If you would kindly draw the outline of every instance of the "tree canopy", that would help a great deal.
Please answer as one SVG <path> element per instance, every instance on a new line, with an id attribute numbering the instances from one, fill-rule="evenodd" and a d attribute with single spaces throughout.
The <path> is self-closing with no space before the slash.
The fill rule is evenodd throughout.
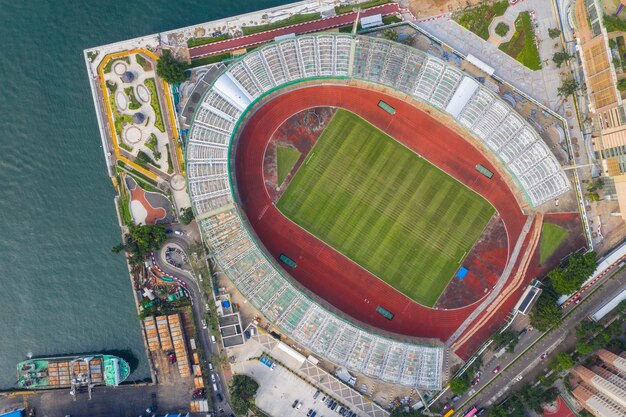
<path id="1" fill-rule="evenodd" d="M 131 264 L 139 264 L 143 262 L 144 256 L 159 249 L 167 237 L 164 225 L 139 225 L 129 225 L 129 232 L 125 235 L 123 244 L 117 245 L 112 249 L 114 253 L 119 253 L 123 248 L 129 255 L 129 260 Z"/>
<path id="2" fill-rule="evenodd" d="M 572 56 L 566 52 L 556 52 L 553 56 L 553 60 L 556 64 L 559 69 L 563 63 L 569 60 Z"/>
<path id="3" fill-rule="evenodd" d="M 239 374 L 234 376 L 230 386 L 231 392 L 231 401 L 233 410 L 238 415 L 246 415 L 248 411 L 254 404 L 254 397 L 260 385 L 252 378 L 246 375 Z"/>
<path id="4" fill-rule="evenodd" d="M 561 32 L 558 28 L 549 28 L 548 31 L 549 37 L 552 39 L 558 38 Z"/>
<path id="5" fill-rule="evenodd" d="M 408 411 L 405 410 L 406 407 L 402 406 L 394 408 L 390 414 L 390 417 L 423 417 L 426 415 L 419 410 L 415 410 L 409 407 Z"/>
<path id="6" fill-rule="evenodd" d="M 157 75 L 163 79 L 169 84 L 182 83 L 188 78 L 186 72 L 188 65 L 184 62 L 178 60 L 172 55 L 170 50 L 164 49 L 162 54 L 157 63 Z"/>
<path id="7" fill-rule="evenodd" d="M 558 95 L 564 97 L 566 97 L 575 93 L 575 92 L 578 88 L 578 84 L 577 83 L 574 79 L 569 78 L 563 80 L 561 86 L 557 88 Z"/>
<path id="8" fill-rule="evenodd" d="M 552 283 L 552 286 L 558 294 L 567 295 L 571 294 L 577 291 L 585 280 L 589 278 L 595 270 L 597 266 L 596 261 L 596 253 L 592 251 L 584 254 L 576 252 L 569 257 L 567 266 L 564 268 L 554 268 L 548 275 Z"/>
<path id="9" fill-rule="evenodd" d="M 574 365 L 574 361 L 570 355 L 564 352 L 561 352 L 556 355 L 555 359 L 550 366 L 553 370 L 557 371 L 561 371 L 570 369 Z"/>
<path id="10" fill-rule="evenodd" d="M 556 299 L 547 292 L 545 290 L 539 298 L 536 305 L 530 315 L 532 325 L 540 331 L 546 331 L 551 328 L 560 325 L 563 321 L 561 308 L 556 303 Z"/>
<path id="11" fill-rule="evenodd" d="M 189 208 L 185 208 L 181 209 L 180 220 L 180 222 L 186 225 L 190 223 L 194 218 L 194 216 L 193 211 L 191 207 L 187 207 Z"/>
<path id="12" fill-rule="evenodd" d="M 461 394 L 465 392 L 469 389 L 470 385 L 470 379 L 469 374 L 470 373 L 466 372 L 461 375 L 451 380 L 450 385 L 451 392 L 455 394 Z"/>
<path id="13" fill-rule="evenodd" d="M 507 330 L 501 333 L 496 333 L 492 338 L 495 344 L 494 349 L 496 350 L 500 349 L 504 347 L 509 352 L 513 352 L 515 347 L 519 340 L 519 333 L 514 331 Z"/>

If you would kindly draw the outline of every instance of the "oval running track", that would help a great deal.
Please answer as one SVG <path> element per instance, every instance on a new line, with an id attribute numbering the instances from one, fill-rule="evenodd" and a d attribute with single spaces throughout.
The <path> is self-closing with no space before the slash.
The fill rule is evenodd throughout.
<path id="1" fill-rule="evenodd" d="M 407 336 L 437 338 L 445 342 L 476 307 L 476 304 L 453 310 L 436 310 L 418 304 L 357 265 L 283 216 L 273 204 L 265 187 L 263 175 L 263 160 L 266 147 L 276 129 L 292 115 L 308 108 L 324 106 L 340 107 L 355 113 L 416 152 L 486 198 L 502 217 L 507 230 L 509 255 L 520 234 L 526 219 L 510 189 L 499 173 L 480 151 L 458 134 L 423 111 L 393 96 L 359 87 L 343 85 L 321 85 L 301 88 L 280 94 L 256 109 L 242 128 L 235 144 L 235 178 L 238 189 L 238 200 L 259 239 L 275 259 L 283 252 L 297 261 L 298 267 L 289 271 L 290 275 L 308 289 L 351 317 L 377 328 Z M 515 301 L 508 300 L 490 322 L 504 320 Z M 496 174 L 490 180 L 478 173 L 474 167 L 478 162 Z M 392 320 L 385 319 L 374 310 L 380 304 L 395 314 Z M 382 99 L 396 109 L 396 114 L 391 116 L 376 105 Z M 516 290 L 517 298 L 522 295 Z"/>

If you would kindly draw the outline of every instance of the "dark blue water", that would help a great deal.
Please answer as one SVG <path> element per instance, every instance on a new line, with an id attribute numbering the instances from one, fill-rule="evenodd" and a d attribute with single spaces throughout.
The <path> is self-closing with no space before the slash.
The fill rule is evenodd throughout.
<path id="1" fill-rule="evenodd" d="M 29 354 L 42 355 L 129 349 L 139 362 L 130 379 L 145 379 L 149 374 L 125 262 L 122 257 L 112 255 L 109 249 L 121 239 L 114 208 L 112 185 L 107 175 L 82 52 L 86 48 L 288 3 L 276 0 L 145 1 L 18 1 L 0 0 L 0 384 L 0 388 L 13 387 L 15 380 L 15 365 Z"/>

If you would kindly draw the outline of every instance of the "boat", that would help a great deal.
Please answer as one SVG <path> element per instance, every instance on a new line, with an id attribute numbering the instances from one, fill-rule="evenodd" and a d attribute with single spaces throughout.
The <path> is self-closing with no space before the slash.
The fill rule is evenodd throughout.
<path id="1" fill-rule="evenodd" d="M 17 374 L 18 380 L 17 384 L 20 388 L 31 389 L 41 389 L 70 388 L 74 391 L 81 386 L 91 388 L 98 385 L 117 386 L 130 375 L 130 367 L 126 361 L 116 356 L 110 355 L 96 354 L 94 355 L 66 356 L 30 359 L 17 364 Z"/>

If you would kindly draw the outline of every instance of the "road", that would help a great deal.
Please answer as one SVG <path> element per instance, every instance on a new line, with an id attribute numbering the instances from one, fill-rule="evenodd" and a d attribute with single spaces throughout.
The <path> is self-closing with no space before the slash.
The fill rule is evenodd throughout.
<path id="1" fill-rule="evenodd" d="M 204 328 L 203 319 L 206 315 L 208 306 L 202 296 L 202 293 L 195 278 L 187 271 L 172 267 L 161 257 L 162 251 L 155 253 L 155 260 L 157 264 L 164 272 L 180 279 L 189 293 L 191 301 L 195 324 L 200 338 L 199 343 L 204 353 L 202 360 L 202 364 L 203 369 L 208 369 L 209 359 L 213 354 L 219 354 L 219 346 L 211 341 L 209 332 Z M 224 373 L 213 371 L 217 375 L 216 383 L 218 390 L 222 395 L 224 399 L 222 402 L 218 401 L 216 393 L 209 385 L 207 388 L 207 393 L 211 393 L 213 401 L 218 411 L 218 416 L 229 416 L 232 412 L 228 399 L 228 391 L 223 374 Z M 187 252 L 188 247 L 187 234 L 178 236 L 173 234 L 168 236 L 168 238 L 163 245 L 163 249 L 170 243 L 174 243 Z"/>
<path id="2" fill-rule="evenodd" d="M 542 338 L 542 333 L 534 331 L 522 336 L 516 348 L 516 353 L 503 355 L 498 360 L 488 363 L 483 366 L 481 381 L 459 400 L 454 404 L 455 408 L 463 410 L 473 404 L 484 407 L 489 406 L 501 400 L 504 394 L 515 386 L 529 381 L 535 381 L 539 373 L 551 360 L 554 355 L 563 349 L 562 344 L 570 331 L 575 329 L 580 322 L 595 311 L 612 295 L 626 283 L 626 271 L 622 270 L 614 274 L 609 274 L 606 279 L 600 281 L 594 287 L 583 294 L 582 301 L 578 304 L 572 304 L 564 309 L 564 315 L 567 315 L 559 329 L 553 331 Z M 496 375 L 492 374 L 493 368 L 501 366 L 501 371 Z M 540 356 L 547 352 L 548 357 L 541 361 Z M 512 366 L 511 363 L 518 357 L 519 352 L 523 352 Z M 544 364 L 542 368 L 538 370 L 536 366 Z M 521 375 L 521 381 L 515 381 Z"/>
<path id="3" fill-rule="evenodd" d="M 357 12 L 352 12 L 335 16 L 280 28 L 212 43 L 195 47 L 189 49 L 190 57 L 193 59 L 203 56 L 226 52 L 245 48 L 273 41 L 276 37 L 285 35 L 294 34 L 298 35 L 320 31 L 352 24 L 356 20 Z M 364 17 L 379 14 L 384 16 L 401 12 L 398 3 L 390 3 L 364 10 L 360 13 L 360 17 Z"/>

